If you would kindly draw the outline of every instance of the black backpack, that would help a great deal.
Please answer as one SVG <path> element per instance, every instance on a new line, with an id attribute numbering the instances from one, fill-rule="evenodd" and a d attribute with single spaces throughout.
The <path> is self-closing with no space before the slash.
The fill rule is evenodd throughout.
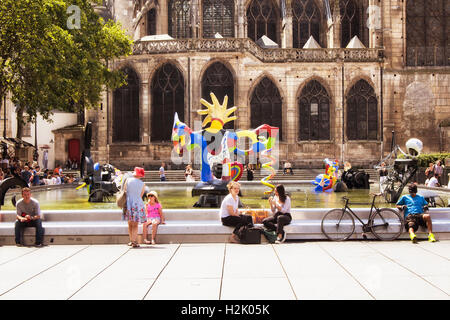
<path id="1" fill-rule="evenodd" d="M 240 243 L 245 244 L 260 244 L 261 242 L 261 228 L 253 227 L 250 225 L 247 225 L 240 227 L 238 231 L 238 235 L 240 240 Z"/>

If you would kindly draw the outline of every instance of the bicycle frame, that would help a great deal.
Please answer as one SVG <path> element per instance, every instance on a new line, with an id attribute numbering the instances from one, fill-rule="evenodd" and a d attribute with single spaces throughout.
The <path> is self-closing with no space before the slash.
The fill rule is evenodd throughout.
<path id="1" fill-rule="evenodd" d="M 375 205 L 375 200 L 378 195 L 374 195 L 373 198 L 370 211 L 369 213 L 368 220 L 367 224 L 363 222 L 363 220 L 350 208 L 348 204 L 350 199 L 346 197 L 342 197 L 345 201 L 345 205 L 343 209 L 343 213 L 346 209 L 347 210 L 360 222 L 362 226 L 363 232 L 370 232 L 371 230 L 370 231 L 371 226 L 370 223 L 374 214 L 374 207 L 375 209 L 375 213 L 377 213 L 381 210 Z M 376 225 L 379 226 L 387 226 L 388 224 L 384 219 L 381 215 L 381 217 L 384 223 L 380 225 Z M 340 224 L 341 220 L 339 220 L 338 224 Z"/>
<path id="2" fill-rule="evenodd" d="M 362 236 L 367 239 L 366 233 L 371 233 L 380 240 L 396 240 L 401 233 L 403 226 L 403 220 L 401 215 L 396 211 L 390 208 L 378 208 L 375 203 L 376 197 L 383 195 L 370 193 L 373 197 L 368 218 L 366 223 L 350 207 L 350 200 L 346 197 L 342 197 L 346 204 L 341 208 L 336 208 L 327 212 L 322 219 L 321 228 L 326 237 L 331 240 L 346 240 L 350 238 L 355 231 L 355 218 L 358 220 L 362 227 Z"/>

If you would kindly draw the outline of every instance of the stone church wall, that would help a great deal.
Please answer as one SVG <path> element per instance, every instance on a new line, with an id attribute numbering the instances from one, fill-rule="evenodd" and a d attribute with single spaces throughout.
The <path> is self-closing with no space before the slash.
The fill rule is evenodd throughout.
<path id="1" fill-rule="evenodd" d="M 163 161 L 171 164 L 172 143 L 151 142 L 152 99 L 150 89 L 151 80 L 155 70 L 165 62 L 171 62 L 181 71 L 185 80 L 185 122 L 194 127 L 194 122 L 201 119 L 196 112 L 200 107 L 202 74 L 212 62 L 220 61 L 230 70 L 234 78 L 236 114 L 238 118 L 235 124 L 236 129 L 250 129 L 250 112 L 249 108 L 252 91 L 260 79 L 265 76 L 269 77 L 278 88 L 283 102 L 282 111 L 283 136 L 279 144 L 279 158 L 281 162 L 288 160 L 298 167 L 321 167 L 325 158 L 335 158 L 341 161 L 349 161 L 358 166 L 367 166 L 375 164 L 390 151 L 392 131 L 396 132 L 396 142 L 403 148 L 406 140 L 415 136 L 424 142 L 424 152 L 450 151 L 449 140 L 441 139 L 439 125 L 444 120 L 450 118 L 450 67 L 413 68 L 405 66 L 405 3 L 399 0 L 381 1 L 370 0 L 369 4 L 380 6 L 382 29 L 370 31 L 370 48 L 381 47 L 385 50 L 383 62 L 285 62 L 265 63 L 247 51 L 223 52 L 195 52 L 137 54 L 114 62 L 113 68 L 132 67 L 140 78 L 140 106 L 139 123 L 129 125 L 139 125 L 141 141 L 137 143 L 113 143 L 112 138 L 112 92 L 105 93 L 101 111 L 86 111 L 86 118 L 94 122 L 94 136 L 93 157 L 100 162 L 108 162 L 125 169 L 137 165 L 155 169 Z M 348 141 L 345 133 L 346 113 L 345 97 L 353 84 L 362 78 L 373 87 L 378 103 L 378 139 L 374 141 Z M 298 141 L 299 114 L 297 100 L 304 85 L 311 80 L 317 80 L 324 86 L 330 97 L 330 141 Z M 128 2 L 117 1 L 116 15 L 126 28 L 130 28 L 133 11 Z M 158 33 L 167 33 L 167 9 L 162 8 L 157 27 Z M 324 34 L 330 47 L 336 41 L 335 34 Z M 245 31 L 237 25 L 236 37 L 244 37 Z M 238 12 L 244 12 L 242 0 L 236 6 Z M 132 37 L 142 37 L 142 27 Z"/>

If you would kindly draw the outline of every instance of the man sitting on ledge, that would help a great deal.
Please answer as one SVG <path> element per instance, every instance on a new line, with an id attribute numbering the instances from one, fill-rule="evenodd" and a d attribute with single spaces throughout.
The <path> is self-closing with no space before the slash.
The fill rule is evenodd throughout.
<path id="1" fill-rule="evenodd" d="M 35 246 L 39 247 L 43 246 L 44 227 L 43 229 L 40 214 L 40 209 L 39 202 L 35 199 L 31 197 L 31 189 L 26 187 L 22 189 L 22 198 L 16 203 L 17 220 L 15 224 L 15 241 L 17 246 L 23 246 L 23 235 L 24 229 L 28 227 L 32 227 L 36 228 Z"/>
<path id="2" fill-rule="evenodd" d="M 427 227 L 429 232 L 428 241 L 432 242 L 436 241 L 434 236 L 432 232 L 432 223 L 430 214 L 426 214 L 423 212 L 428 210 L 428 204 L 424 197 L 418 194 L 417 193 L 417 185 L 413 183 L 408 186 L 409 191 L 410 195 L 405 195 L 400 198 L 396 204 L 398 209 L 402 211 L 404 210 L 405 226 L 408 231 L 410 235 L 410 238 L 413 243 L 417 243 L 417 237 L 415 233 L 418 229 L 419 226 Z"/>

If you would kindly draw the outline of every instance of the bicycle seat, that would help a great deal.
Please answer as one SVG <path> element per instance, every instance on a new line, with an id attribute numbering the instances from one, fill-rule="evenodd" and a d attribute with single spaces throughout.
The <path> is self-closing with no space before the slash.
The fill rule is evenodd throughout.
<path id="1" fill-rule="evenodd" d="M 381 193 L 368 193 L 372 196 L 376 196 L 375 197 L 384 195 Z"/>

